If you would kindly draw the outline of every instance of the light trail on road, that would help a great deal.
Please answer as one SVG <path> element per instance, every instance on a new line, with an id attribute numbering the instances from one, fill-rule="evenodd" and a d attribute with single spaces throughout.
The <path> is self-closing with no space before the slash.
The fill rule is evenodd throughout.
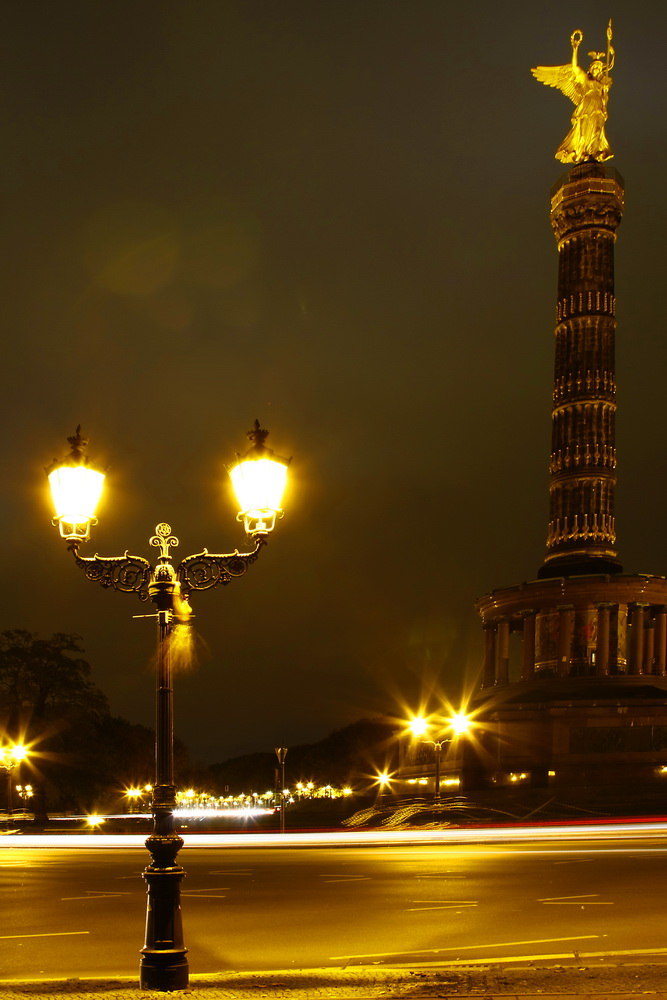
<path id="1" fill-rule="evenodd" d="M 352 846 L 411 846 L 519 843 L 523 841 L 613 840 L 622 836 L 624 840 L 641 840 L 664 836 L 667 831 L 667 821 L 640 822 L 563 824 L 540 827 L 447 828 L 438 830 L 360 830 L 269 833 L 192 833 L 181 831 L 184 842 L 184 849 L 207 847 L 243 847 Z M 144 846 L 147 834 L 62 833 L 44 834 L 7 833 L 0 836 L 0 848 L 66 848 L 78 846 L 85 848 L 135 848 Z"/>
<path id="2" fill-rule="evenodd" d="M 457 951 L 476 950 L 485 950 L 499 948 L 505 948 L 524 947 L 529 945 L 574 942 L 584 940 L 598 940 L 600 935 L 592 934 L 579 936 L 535 939 L 480 945 L 458 946 Z M 330 956 L 332 961 L 346 961 L 363 959 L 367 961 L 371 960 L 387 958 L 395 953 L 379 952 L 367 954 Z M 429 949 L 416 952 L 411 952 L 411 956 L 434 955 L 443 949 Z"/>

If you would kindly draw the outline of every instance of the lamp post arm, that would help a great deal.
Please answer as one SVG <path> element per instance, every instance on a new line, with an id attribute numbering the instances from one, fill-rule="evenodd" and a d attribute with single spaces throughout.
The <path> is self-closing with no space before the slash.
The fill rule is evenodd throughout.
<path id="1" fill-rule="evenodd" d="M 148 599 L 149 595 L 148 587 L 151 579 L 152 567 L 146 559 L 126 553 L 122 556 L 116 557 L 102 557 L 96 554 L 90 557 L 79 555 L 77 546 L 72 546 L 71 550 L 76 564 L 84 571 L 86 578 L 101 585 L 105 590 L 110 588 L 125 593 L 137 593 L 140 600 L 144 601 Z"/>
<path id="2" fill-rule="evenodd" d="M 438 752 L 442 749 L 443 745 L 448 744 L 453 742 L 453 739 L 437 740 L 438 741 L 430 740 L 423 740 L 423 739 L 418 742 L 433 746 L 435 751 Z"/>
<path id="3" fill-rule="evenodd" d="M 181 585 L 181 593 L 186 599 L 192 590 L 207 590 L 219 585 L 227 585 L 231 580 L 245 575 L 249 566 L 257 560 L 260 551 L 266 543 L 265 536 L 259 535 L 254 548 L 251 552 L 241 553 L 237 550 L 228 554 L 214 554 L 205 549 L 182 560 L 175 570 L 176 576 Z"/>

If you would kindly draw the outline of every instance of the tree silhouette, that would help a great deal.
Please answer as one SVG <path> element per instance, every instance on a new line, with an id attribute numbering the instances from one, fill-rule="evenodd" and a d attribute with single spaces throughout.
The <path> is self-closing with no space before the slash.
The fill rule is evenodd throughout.
<path id="1" fill-rule="evenodd" d="M 49 639 L 40 639 L 37 634 L 22 630 L 7 630 L 0 633 L 0 702 L 4 725 L 8 734 L 16 738 L 30 731 L 34 738 L 41 736 L 48 723 L 60 724 L 79 719 L 83 715 L 92 720 L 101 720 L 109 711 L 106 696 L 90 681 L 91 667 L 79 654 L 83 653 L 78 635 L 56 633 Z"/>
<path id="2" fill-rule="evenodd" d="M 99 741 L 102 724 L 109 715 L 107 699 L 90 679 L 91 667 L 81 654 L 80 636 L 57 632 L 48 640 L 23 629 L 0 631 L 0 718 L 5 740 L 26 743 L 30 748 L 30 757 L 22 767 L 24 780 L 30 780 L 38 791 L 34 805 L 37 812 L 44 813 L 46 796 L 57 807 L 63 809 L 85 808 L 106 776 L 99 769 L 100 746 Z"/>
<path id="3" fill-rule="evenodd" d="M 47 798 L 49 807 L 58 811 L 85 812 L 124 808 L 128 805 L 123 795 L 128 787 L 154 780 L 154 730 L 111 715 L 106 697 L 91 679 L 91 665 L 82 657 L 81 636 L 57 632 L 51 638 L 40 638 L 36 633 L 16 629 L 0 632 L 0 742 L 20 742 L 30 746 L 30 758 L 20 766 L 24 783 L 29 781 L 40 791 L 32 804 L 45 820 Z M 192 769 L 187 748 L 176 739 L 175 754 L 177 779 L 186 778 Z"/>

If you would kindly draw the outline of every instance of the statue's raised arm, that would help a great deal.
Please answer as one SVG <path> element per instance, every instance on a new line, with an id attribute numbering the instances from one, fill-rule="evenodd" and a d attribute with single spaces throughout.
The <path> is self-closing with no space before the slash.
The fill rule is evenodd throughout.
<path id="1" fill-rule="evenodd" d="M 612 35 L 612 25 L 610 20 L 607 30 L 607 53 L 589 52 L 592 61 L 587 72 L 578 65 L 578 49 L 583 39 L 583 33 L 577 29 L 571 34 L 572 56 L 571 62 L 562 66 L 533 68 L 531 71 L 537 80 L 559 90 L 576 105 L 571 120 L 572 127 L 556 152 L 556 158 L 565 163 L 579 163 L 591 160 L 601 162 L 608 159 L 613 155 L 605 133 L 609 89 L 612 83 L 610 72 L 614 64 L 615 54 L 611 45 Z"/>

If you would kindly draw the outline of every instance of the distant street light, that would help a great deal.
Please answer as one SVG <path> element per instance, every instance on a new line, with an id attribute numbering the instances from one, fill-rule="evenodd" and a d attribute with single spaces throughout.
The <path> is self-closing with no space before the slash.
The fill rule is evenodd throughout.
<path id="1" fill-rule="evenodd" d="M 440 736 L 436 739 L 423 738 L 431 729 L 431 724 L 422 717 L 414 717 L 408 725 L 411 734 L 421 742 L 432 746 L 434 750 L 435 762 L 435 780 L 434 803 L 440 803 L 441 760 L 443 747 L 448 744 L 455 742 L 458 738 L 468 731 L 470 724 L 470 718 L 463 712 L 457 712 L 445 720 L 445 731 L 453 734 L 446 738 Z"/>
<path id="2" fill-rule="evenodd" d="M 390 787 L 391 781 L 391 776 L 386 772 L 382 772 L 377 775 L 378 792 L 376 797 L 377 801 L 382 802 L 386 794 Z"/>
<path id="3" fill-rule="evenodd" d="M 183 990 L 188 986 L 188 964 L 183 937 L 179 887 L 185 873 L 176 859 L 184 840 L 177 833 L 173 812 L 176 804 L 173 759 L 173 706 L 171 653 L 172 639 L 183 637 L 191 615 L 189 597 L 193 590 L 207 590 L 243 576 L 259 554 L 282 511 L 281 504 L 289 460 L 278 457 L 265 444 L 268 433 L 257 422 L 248 434 L 253 446 L 228 469 L 239 503 L 238 520 L 243 520 L 246 532 L 254 541 L 254 548 L 247 553 L 211 554 L 207 550 L 185 557 L 176 568 L 171 564 L 170 549 L 179 543 L 167 523 L 158 524 L 149 544 L 160 551 L 155 568 L 144 558 L 126 553 L 117 557 L 80 556 L 80 544 L 90 538 L 90 527 L 98 522 L 95 513 L 106 475 L 90 461 L 85 452 L 87 442 L 79 429 L 68 440 L 72 452 L 62 461 L 55 460 L 47 470 L 55 508 L 55 521 L 77 565 L 84 570 L 86 578 L 103 586 L 153 602 L 157 614 L 144 616 L 157 619 L 156 723 L 155 734 L 155 780 L 152 791 L 153 832 L 145 842 L 152 859 L 143 874 L 147 887 L 146 934 L 140 968 L 141 987 L 163 991 Z"/>
<path id="4" fill-rule="evenodd" d="M 28 801 L 33 797 L 34 791 L 31 784 L 22 785 L 18 783 L 15 787 L 23 804 L 22 811 L 25 813 Z"/>
<path id="5" fill-rule="evenodd" d="M 15 767 L 28 756 L 28 751 L 26 747 L 20 744 L 10 744 L 12 745 L 0 746 L 0 766 L 5 770 L 6 774 L 7 827 L 9 827 L 11 821 L 12 811 L 12 775 Z"/>
<path id="6" fill-rule="evenodd" d="M 143 804 L 142 795 L 142 789 L 134 787 L 126 789 L 125 796 L 128 800 L 129 813 L 134 813 L 138 812 Z"/>
<path id="7" fill-rule="evenodd" d="M 288 750 L 285 746 L 274 747 L 280 767 L 279 777 L 280 783 L 279 797 L 280 809 L 280 832 L 285 834 L 285 760 Z"/>

